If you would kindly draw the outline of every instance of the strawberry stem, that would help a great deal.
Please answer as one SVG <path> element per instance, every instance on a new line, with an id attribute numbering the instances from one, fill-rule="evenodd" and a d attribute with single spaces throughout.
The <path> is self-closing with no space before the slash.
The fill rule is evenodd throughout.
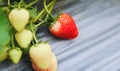
<path id="1" fill-rule="evenodd" d="M 8 7 L 12 6 L 11 5 L 10 0 L 8 0 Z"/>
<path id="2" fill-rule="evenodd" d="M 37 0 L 36 0 L 32 2 L 25 7 L 26 8 L 28 8 L 37 2 L 39 1 Z"/>
<path id="3" fill-rule="evenodd" d="M 49 16 L 53 19 L 54 19 L 53 14 L 52 16 L 50 9 L 49 11 L 46 4 L 46 0 L 44 0 L 44 7 Z M 52 0 L 55 2 L 57 0 Z M 54 4 L 54 3 L 53 2 L 53 4 Z M 53 7 L 53 6 L 52 5 L 52 7 Z"/>
<path id="4" fill-rule="evenodd" d="M 11 5 L 10 0 L 8 0 L 7 4 L 8 2 L 8 8 L 12 7 L 13 8 L 16 6 L 14 5 L 15 6 Z"/>
<path id="5" fill-rule="evenodd" d="M 54 1 L 53 5 L 49 8 L 49 11 L 52 15 L 52 11 L 55 4 L 56 0 L 54 0 Z M 45 19 L 45 20 L 49 21 L 48 20 L 50 17 L 52 22 L 54 19 L 51 17 L 50 16 L 48 13 Z"/>
<path id="6" fill-rule="evenodd" d="M 30 26 L 33 36 L 33 37 L 35 41 L 35 43 L 38 43 L 38 41 L 36 37 L 35 32 L 33 28 L 33 22 L 30 22 Z"/>
<path id="7" fill-rule="evenodd" d="M 22 8 L 21 7 L 22 2 L 23 4 L 23 0 L 20 0 L 19 4 L 18 5 L 18 9 Z"/>
<path id="8" fill-rule="evenodd" d="M 12 40 L 11 38 L 12 48 L 14 48 L 15 47 L 14 42 L 14 34 L 12 34 Z"/>
<path id="9" fill-rule="evenodd" d="M 35 25 L 33 29 L 36 29 L 41 25 L 47 21 L 41 21 L 39 24 Z"/>
<path id="10" fill-rule="evenodd" d="M 38 14 L 34 20 L 35 23 L 38 19 L 38 18 L 42 18 L 44 15 L 46 10 L 45 9 L 41 9 L 43 10 Z M 47 8 L 51 6 L 52 4 L 53 6 L 54 1 L 50 2 L 47 6 Z"/>
<path id="11" fill-rule="evenodd" d="M 36 37 L 34 32 L 33 31 L 33 36 L 36 43 L 38 44 L 38 41 Z"/>

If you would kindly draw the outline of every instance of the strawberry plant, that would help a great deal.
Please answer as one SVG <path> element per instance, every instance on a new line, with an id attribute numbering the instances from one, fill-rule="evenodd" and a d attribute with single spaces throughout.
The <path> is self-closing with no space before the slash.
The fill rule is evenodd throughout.
<path id="1" fill-rule="evenodd" d="M 45 10 L 46 10 L 48 14 L 47 19 L 46 17 L 47 22 L 51 23 L 49 29 L 49 30 L 51 33 L 52 34 L 57 37 L 59 38 L 68 39 L 73 39 L 77 37 L 78 35 L 78 30 L 75 22 L 71 15 L 65 13 L 61 13 L 57 18 L 53 17 L 54 16 L 50 13 L 52 12 L 50 8 L 50 11 L 48 8 L 47 10 L 46 4 L 46 0 L 44 0 L 44 4 Z"/>
<path id="2" fill-rule="evenodd" d="M 36 36 L 36 32 L 39 27 L 41 27 L 42 24 L 49 24 L 49 32 L 56 37 L 63 39 L 73 39 L 77 37 L 78 35 L 78 30 L 75 22 L 71 15 L 66 13 L 62 13 L 56 17 L 53 16 L 52 13 L 53 8 L 56 2 L 56 0 L 53 0 L 47 3 L 46 0 L 43 1 L 43 9 L 41 10 L 37 10 L 37 6 L 33 5 L 39 1 L 40 0 L 34 0 L 29 3 L 23 0 L 13 1 L 13 3 L 12 4 L 10 0 L 7 0 L 7 1 L 7 5 L 3 6 L 0 7 L 0 20 L 1 18 L 0 27 L 0 36 L 3 36 L 1 37 L 0 38 L 0 62 L 1 62 L 7 59 L 9 54 L 10 61 L 11 60 L 14 64 L 18 64 L 20 61 L 22 57 L 23 54 L 24 56 L 24 51 L 28 51 L 28 53 L 31 59 L 31 63 L 33 67 L 36 71 L 56 71 L 57 69 L 57 61 L 56 57 L 52 51 L 52 50 L 48 42 L 46 42 L 38 41 L 39 38 Z M 6 2 L 6 1 L 2 1 L 2 2 Z M 48 27 L 47 25 L 46 27 Z M 4 33 L 4 37 L 3 35 Z"/>

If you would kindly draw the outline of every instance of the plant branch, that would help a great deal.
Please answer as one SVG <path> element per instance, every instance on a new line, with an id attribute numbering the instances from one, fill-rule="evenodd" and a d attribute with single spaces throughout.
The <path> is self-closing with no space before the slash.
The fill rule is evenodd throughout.
<path id="1" fill-rule="evenodd" d="M 38 19 L 38 18 L 42 18 L 44 15 L 46 10 L 45 9 L 41 9 L 43 10 L 38 14 L 34 20 L 35 23 Z M 54 1 L 50 2 L 47 6 L 47 8 L 51 6 L 52 4 L 53 6 Z"/>
<path id="2" fill-rule="evenodd" d="M 35 43 L 38 43 L 38 41 L 36 37 L 35 32 L 33 28 L 33 24 L 32 26 L 33 23 L 31 21 L 30 26 L 31 30 L 33 35 L 33 37 L 35 41 Z"/>
<path id="3" fill-rule="evenodd" d="M 12 48 L 14 48 L 15 47 L 14 42 L 14 34 L 12 34 L 12 39 L 11 40 L 12 44 Z"/>
<path id="4" fill-rule="evenodd" d="M 46 4 L 46 0 L 44 0 L 44 7 L 46 11 L 52 18 L 53 19 L 54 18 L 51 13 L 48 9 Z M 52 0 L 54 1 L 56 0 Z M 53 4 L 54 4 L 54 3 L 53 2 Z"/>
<path id="5" fill-rule="evenodd" d="M 18 5 L 18 9 L 22 8 L 21 7 L 22 2 L 23 4 L 23 0 L 20 0 L 19 4 Z"/>
<path id="6" fill-rule="evenodd" d="M 54 1 L 53 5 L 49 8 L 49 11 L 52 15 L 52 11 L 55 4 L 56 0 L 54 0 Z M 46 19 L 50 16 L 49 15 L 48 13 L 45 20 L 48 20 Z"/>
<path id="7" fill-rule="evenodd" d="M 27 8 L 38 2 L 38 0 L 36 0 L 32 2 L 25 7 L 26 8 Z"/>
<path id="8" fill-rule="evenodd" d="M 47 21 L 43 21 L 39 23 L 40 24 L 35 25 L 33 29 L 36 29 L 37 28 L 41 25 Z"/>
<path id="9" fill-rule="evenodd" d="M 8 7 L 12 6 L 11 5 L 10 0 L 8 0 Z"/>

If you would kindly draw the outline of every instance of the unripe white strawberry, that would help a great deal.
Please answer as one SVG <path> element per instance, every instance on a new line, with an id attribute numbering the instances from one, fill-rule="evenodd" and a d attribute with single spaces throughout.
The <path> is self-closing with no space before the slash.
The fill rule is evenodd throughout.
<path id="1" fill-rule="evenodd" d="M 8 53 L 9 53 L 10 60 L 11 59 L 14 64 L 18 64 L 22 56 L 22 51 L 18 48 L 13 48 L 15 49 L 11 49 Z"/>
<path id="2" fill-rule="evenodd" d="M 0 48 L 0 62 L 5 61 L 3 60 L 7 59 L 8 53 L 9 52 L 7 52 L 9 48 L 5 46 L 5 47 Z"/>
<path id="3" fill-rule="evenodd" d="M 9 19 L 12 25 L 16 31 L 22 31 L 25 27 L 28 22 L 30 17 L 29 13 L 26 9 L 22 8 L 20 9 L 16 8 L 12 10 L 9 14 Z"/>
<path id="4" fill-rule="evenodd" d="M 44 69 L 48 69 L 51 63 L 51 59 L 52 53 L 50 47 L 51 46 L 47 43 L 42 43 L 44 42 L 37 44 L 36 44 L 31 47 L 29 52 L 30 56 L 31 59 L 33 63 L 34 63 L 39 67 L 37 68 Z"/>
<path id="5" fill-rule="evenodd" d="M 53 52 L 51 58 L 51 63 L 49 67 L 50 68 L 44 69 L 39 68 L 36 64 L 32 62 L 32 66 L 35 71 L 57 71 L 57 60 L 55 55 L 54 54 Z"/>
<path id="6" fill-rule="evenodd" d="M 33 38 L 33 35 L 31 31 L 26 29 L 22 30 L 21 32 L 17 32 L 15 35 L 15 38 L 20 47 L 25 48 L 27 48 L 30 44 Z"/>

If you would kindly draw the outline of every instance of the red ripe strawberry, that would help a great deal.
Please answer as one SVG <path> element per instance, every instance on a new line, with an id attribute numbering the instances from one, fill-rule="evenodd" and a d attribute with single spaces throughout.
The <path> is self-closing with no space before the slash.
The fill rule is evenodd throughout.
<path id="1" fill-rule="evenodd" d="M 78 30 L 75 23 L 74 18 L 73 20 L 72 16 L 68 15 L 70 14 L 63 13 L 61 14 L 60 15 L 57 20 L 58 21 L 53 22 L 51 25 L 49 31 L 50 29 L 51 34 L 52 34 L 57 37 L 60 38 L 69 39 L 73 39 L 77 37 L 78 35 Z"/>

